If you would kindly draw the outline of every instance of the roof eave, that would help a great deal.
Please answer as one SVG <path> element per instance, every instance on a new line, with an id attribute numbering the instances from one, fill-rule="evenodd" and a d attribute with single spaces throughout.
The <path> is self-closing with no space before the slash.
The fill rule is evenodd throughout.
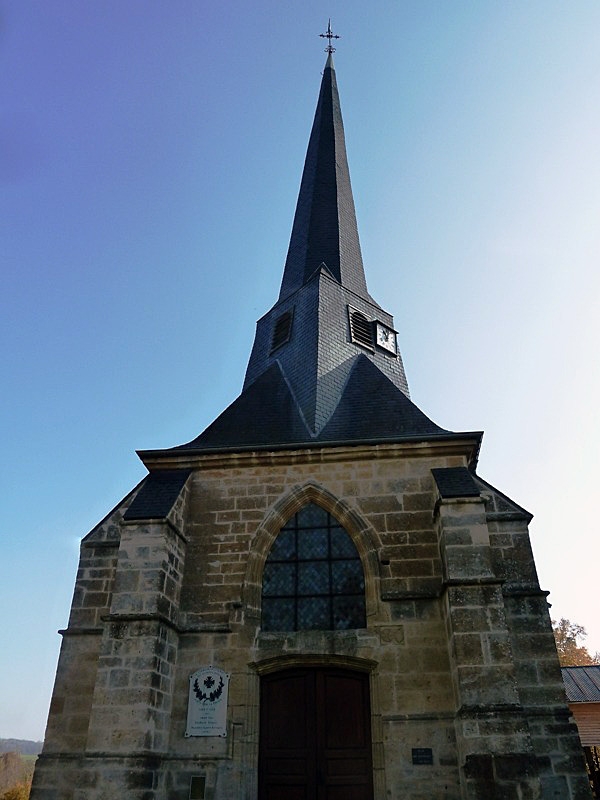
<path id="1" fill-rule="evenodd" d="M 350 441 L 319 441 L 279 443 L 260 445 L 202 448 L 173 448 L 135 451 L 148 470 L 162 468 L 189 467 L 208 458 L 211 462 L 221 456 L 227 459 L 237 456 L 244 461 L 270 453 L 283 454 L 288 451 L 309 453 L 307 451 L 330 451 L 342 448 L 353 454 L 359 448 L 382 448 L 373 452 L 373 457 L 381 457 L 387 449 L 441 449 L 465 456 L 470 469 L 475 470 L 483 436 L 483 431 L 441 433 L 433 436 L 416 435 L 393 438 L 373 438 Z"/>

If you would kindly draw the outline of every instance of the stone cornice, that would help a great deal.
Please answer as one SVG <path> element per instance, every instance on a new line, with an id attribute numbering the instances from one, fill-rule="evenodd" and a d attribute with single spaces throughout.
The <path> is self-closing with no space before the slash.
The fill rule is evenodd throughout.
<path id="1" fill-rule="evenodd" d="M 62 636 L 86 636 L 90 635 L 101 636 L 103 632 L 103 627 L 70 627 L 65 629 L 59 629 L 58 634 Z"/>
<path id="2" fill-rule="evenodd" d="M 120 524 L 124 527 L 136 527 L 162 526 L 166 527 L 170 530 L 186 544 L 188 541 L 187 537 L 178 529 L 176 525 L 167 518 L 163 517 L 149 517 L 145 518 L 123 519 Z"/>
<path id="3" fill-rule="evenodd" d="M 343 442 L 324 445 L 283 445 L 277 448 L 246 450 L 221 450 L 217 451 L 203 450 L 150 450 L 136 451 L 147 469 L 179 469 L 188 468 L 204 470 L 219 468 L 227 468 L 339 462 L 349 460 L 385 460 L 403 457 L 434 457 L 463 456 L 469 465 L 476 460 L 483 432 L 476 432 L 455 433 L 426 440 L 418 437 L 414 439 L 396 442 L 368 441 L 350 445 Z"/>

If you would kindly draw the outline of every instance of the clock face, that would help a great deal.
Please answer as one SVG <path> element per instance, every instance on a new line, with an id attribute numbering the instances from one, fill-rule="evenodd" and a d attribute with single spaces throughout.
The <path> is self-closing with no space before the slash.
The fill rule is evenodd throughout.
<path id="1" fill-rule="evenodd" d="M 396 353 L 396 335 L 395 331 L 387 327 L 381 323 L 377 322 L 376 329 L 376 342 L 379 347 L 395 355 Z"/>

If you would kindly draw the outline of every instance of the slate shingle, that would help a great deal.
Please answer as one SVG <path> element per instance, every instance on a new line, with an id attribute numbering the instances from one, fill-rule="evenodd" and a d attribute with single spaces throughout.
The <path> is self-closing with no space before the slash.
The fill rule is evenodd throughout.
<path id="1" fill-rule="evenodd" d="M 450 433 L 435 424 L 390 381 L 366 355 L 360 354 L 356 358 L 336 409 L 331 418 L 318 437 L 319 441 L 393 440 L 398 441 L 407 438 L 439 436 Z"/>
<path id="2" fill-rule="evenodd" d="M 147 476 L 133 501 L 124 515 L 124 520 L 162 519 L 167 517 L 179 495 L 191 471 L 187 469 L 179 470 L 159 470 L 153 471 Z"/>
<path id="3" fill-rule="evenodd" d="M 306 441 L 310 437 L 278 364 L 275 363 L 241 394 L 200 436 L 188 443 L 173 449 L 208 449 L 262 447 L 271 445 Z"/>
<path id="4" fill-rule="evenodd" d="M 470 470 L 465 467 L 453 467 L 449 468 L 436 468 L 432 469 L 432 473 L 436 482 L 440 495 L 444 498 L 480 496 L 480 491 L 476 483 Z"/>
<path id="5" fill-rule="evenodd" d="M 340 283 L 360 295 L 368 297 L 347 160 L 344 131 L 335 71 L 330 54 L 324 70 L 317 107 L 309 141 L 279 299 L 283 299 L 301 287 L 323 263 L 328 270 Z"/>
<path id="6" fill-rule="evenodd" d="M 435 424 L 386 377 L 366 356 L 361 354 L 356 356 L 335 411 L 320 433 L 312 437 L 304 422 L 279 366 L 275 364 L 249 387 L 197 438 L 173 450 L 195 450 L 241 448 L 259 449 L 272 446 L 395 441 L 448 437 L 454 435 Z"/>
<path id="7" fill-rule="evenodd" d="M 402 359 L 376 346 L 366 348 L 352 339 L 349 324 L 349 308 L 356 309 L 367 318 L 374 332 L 376 321 L 393 329 L 393 316 L 382 309 L 367 292 L 346 154 L 343 125 L 335 72 L 330 55 L 323 74 L 316 113 L 310 137 L 279 299 L 273 308 L 258 321 L 256 335 L 241 395 L 200 435 L 188 443 L 167 451 L 253 449 L 367 442 L 382 442 L 462 436 L 440 428 L 410 401 Z M 294 313 L 289 339 L 274 351 L 272 344 L 277 322 L 285 312 Z"/>

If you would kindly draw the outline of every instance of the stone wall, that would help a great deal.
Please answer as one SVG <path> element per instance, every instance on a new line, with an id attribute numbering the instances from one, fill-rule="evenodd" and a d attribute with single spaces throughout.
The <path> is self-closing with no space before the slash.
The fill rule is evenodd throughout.
<path id="1" fill-rule="evenodd" d="M 205 800 L 256 800 L 261 674 L 298 665 L 339 666 L 370 673 L 374 800 L 402 796 L 403 800 L 582 799 L 586 794 L 577 738 L 566 713 L 544 594 L 539 589 L 527 536 L 527 513 L 482 482 L 475 497 L 448 499 L 441 497 L 430 470 L 467 466 L 464 445 L 393 445 L 224 456 L 181 457 L 193 472 L 167 519 L 119 522 L 118 558 L 114 539 L 94 550 L 94 565 L 83 558 L 70 625 L 63 647 L 47 741 L 32 800 L 100 800 L 121 795 L 136 800 L 182 800 L 188 797 L 191 777 L 203 778 Z M 282 525 L 307 502 L 316 502 L 335 516 L 355 542 L 365 571 L 367 626 L 364 630 L 263 633 L 260 627 L 262 565 Z M 226 737 L 185 737 L 189 674 L 210 663 L 231 674 Z M 413 752 L 430 749 L 432 764 L 413 763 Z M 74 774 L 84 773 L 86 788 L 74 790 Z M 115 576 L 109 587 L 89 583 L 105 579 L 110 568 Z"/>

